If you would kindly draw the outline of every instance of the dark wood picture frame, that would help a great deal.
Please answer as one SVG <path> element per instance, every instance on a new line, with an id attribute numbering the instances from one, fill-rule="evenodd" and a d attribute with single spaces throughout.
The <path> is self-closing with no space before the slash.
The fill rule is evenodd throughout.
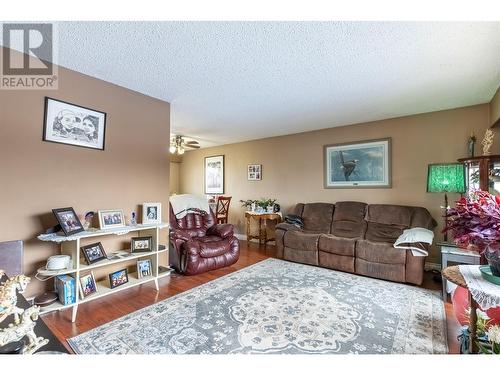
<path id="1" fill-rule="evenodd" d="M 81 232 L 85 230 L 79 219 L 77 215 L 72 207 L 68 207 L 64 208 L 52 209 L 52 211 L 63 231 L 66 236 L 68 236 Z M 63 221 L 60 215 L 64 213 L 67 213 L 69 211 L 73 215 L 77 225 L 77 229 L 70 230 L 67 228 L 67 224 Z"/>
<path id="2" fill-rule="evenodd" d="M 107 256 L 105 251 L 101 242 L 96 242 L 98 243 L 95 243 L 83 246 L 80 248 L 86 261 L 88 265 L 95 263 L 102 260 L 107 259 Z M 91 249 L 96 247 L 97 246 L 100 248 L 101 256 L 95 259 L 91 259 L 88 252 Z"/>
<path id="3" fill-rule="evenodd" d="M 208 156 L 204 158 L 204 190 L 205 194 L 210 195 L 220 195 L 224 194 L 225 188 L 225 155 L 215 155 L 211 156 Z M 207 169 L 206 167 L 207 163 L 207 159 L 211 159 L 212 158 L 222 158 L 222 179 L 221 190 L 215 191 L 207 191 Z"/>
<path id="4" fill-rule="evenodd" d="M 105 151 L 106 127 L 107 113 L 94 109 L 86 107 L 58 99 L 53 98 L 45 96 L 44 102 L 44 113 L 43 128 L 42 141 L 68 145 L 78 147 L 87 148 L 91 149 Z M 47 139 L 47 121 L 49 101 L 51 100 L 68 105 L 80 108 L 84 110 L 95 112 L 103 115 L 103 124 L 102 143 L 102 147 L 94 147 L 65 142 Z"/>
<path id="5" fill-rule="evenodd" d="M 153 237 L 151 236 L 145 236 L 141 237 L 132 237 L 131 240 L 131 253 L 151 252 L 153 251 Z M 135 242 L 140 241 L 145 241 L 146 239 L 149 243 L 149 247 L 147 248 L 137 248 L 135 244 Z"/>
<path id="6" fill-rule="evenodd" d="M 128 273 L 127 269 L 125 268 L 113 272 L 108 275 L 110 284 L 110 288 L 113 289 L 120 286 L 125 284 L 129 282 Z M 125 278 L 126 280 L 119 283 L 120 284 L 113 285 L 113 279 L 120 273 L 121 273 L 124 272 L 125 274 Z"/>

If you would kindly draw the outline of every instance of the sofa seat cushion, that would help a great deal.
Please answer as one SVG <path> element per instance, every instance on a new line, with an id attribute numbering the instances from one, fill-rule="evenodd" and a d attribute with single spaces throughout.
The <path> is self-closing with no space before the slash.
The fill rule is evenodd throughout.
<path id="1" fill-rule="evenodd" d="M 406 282 L 406 272 L 404 264 L 396 264 L 376 263 L 364 260 L 365 259 L 356 258 L 355 263 L 355 269 L 357 274 L 375 278 L 393 281 L 398 282 Z"/>
<path id="2" fill-rule="evenodd" d="M 354 273 L 355 271 L 355 258 L 351 256 L 347 256 L 325 252 L 323 251 L 319 251 L 318 256 L 319 266 L 337 270 Z"/>
<path id="3" fill-rule="evenodd" d="M 303 250 L 291 248 L 285 246 L 284 248 L 283 259 L 291 261 L 306 264 L 315 265 L 315 266 L 319 265 L 318 258 L 318 251 Z"/>
<path id="4" fill-rule="evenodd" d="M 287 231 L 284 236 L 284 246 L 290 248 L 297 249 L 305 251 L 317 251 L 320 234 L 312 233 L 308 233 L 304 231 Z"/>
<path id="5" fill-rule="evenodd" d="M 404 265 L 406 262 L 406 250 L 395 249 L 392 244 L 387 243 L 383 242 L 375 242 L 368 240 L 358 240 L 356 247 L 356 258 L 362 259 L 366 261 L 374 263 L 395 264 L 400 264 Z"/>
<path id="6" fill-rule="evenodd" d="M 318 248 L 321 251 L 329 253 L 347 256 L 354 257 L 355 253 L 356 239 L 354 238 L 344 238 L 326 234 L 322 234 L 319 239 Z"/>

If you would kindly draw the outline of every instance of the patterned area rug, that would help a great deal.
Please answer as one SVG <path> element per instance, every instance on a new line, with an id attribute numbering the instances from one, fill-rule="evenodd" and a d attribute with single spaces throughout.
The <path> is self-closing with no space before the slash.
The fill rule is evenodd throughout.
<path id="1" fill-rule="evenodd" d="M 336 271 L 273 259 L 268 259 L 261 262 L 125 316 L 68 340 L 75 352 L 83 354 L 141 354 L 196 353 L 203 354 L 222 353 L 447 353 L 445 312 L 439 293 L 412 286 L 373 279 Z"/>

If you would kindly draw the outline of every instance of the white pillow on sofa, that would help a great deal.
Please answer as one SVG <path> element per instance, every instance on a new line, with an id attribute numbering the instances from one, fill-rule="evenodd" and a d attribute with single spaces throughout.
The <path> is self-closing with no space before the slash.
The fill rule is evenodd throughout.
<path id="1" fill-rule="evenodd" d="M 415 227 L 417 228 L 406 229 L 398 238 L 394 244 L 394 248 L 402 249 L 406 250 L 408 249 L 412 250 L 412 254 L 415 256 L 428 256 L 427 246 L 433 243 L 434 232 L 430 230 L 423 228 Z"/>

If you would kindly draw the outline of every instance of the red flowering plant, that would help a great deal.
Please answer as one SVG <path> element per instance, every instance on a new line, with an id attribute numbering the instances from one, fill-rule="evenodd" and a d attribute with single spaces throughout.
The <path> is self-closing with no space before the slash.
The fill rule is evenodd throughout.
<path id="1" fill-rule="evenodd" d="M 500 253 L 500 197 L 481 190 L 473 190 L 456 202 L 456 207 L 447 210 L 448 225 L 443 231 L 450 230 L 454 238 L 457 245 L 466 248 L 470 248 L 483 253 L 487 248 L 491 252 L 496 252 Z"/>

